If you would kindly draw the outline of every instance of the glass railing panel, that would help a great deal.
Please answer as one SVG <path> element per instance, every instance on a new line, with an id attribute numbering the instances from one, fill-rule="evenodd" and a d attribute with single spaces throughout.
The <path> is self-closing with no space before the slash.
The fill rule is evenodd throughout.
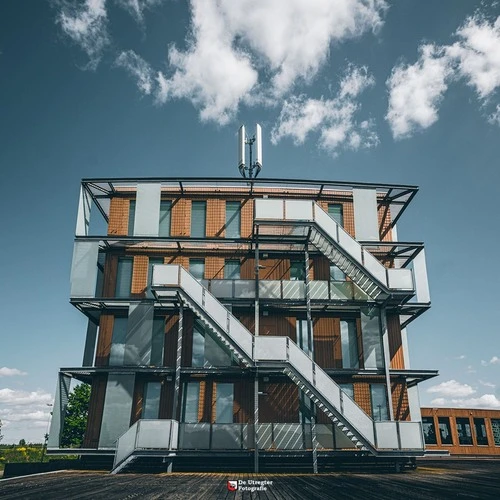
<path id="1" fill-rule="evenodd" d="M 226 308 L 214 297 L 210 293 L 206 292 L 205 295 L 204 309 L 218 324 L 223 331 L 226 331 L 227 327 L 227 318 L 228 312 Z"/>
<path id="2" fill-rule="evenodd" d="M 289 361 L 292 366 L 305 378 L 312 384 L 313 380 L 312 360 L 294 343 L 290 341 L 289 344 Z"/>
<path id="3" fill-rule="evenodd" d="M 329 300 L 329 295 L 328 282 L 326 281 L 309 281 L 309 294 L 311 300 Z"/>
<path id="4" fill-rule="evenodd" d="M 305 283 L 302 281 L 283 281 L 282 283 L 283 295 L 283 299 L 294 300 L 298 300 L 305 299 Z"/>
<path id="5" fill-rule="evenodd" d="M 354 443 L 338 428 L 335 426 L 335 439 L 336 449 L 351 449 L 356 448 Z"/>
<path id="6" fill-rule="evenodd" d="M 140 420 L 138 423 L 138 427 L 136 447 L 138 449 L 166 449 L 175 448 L 177 443 L 173 443 L 171 440 L 171 435 L 172 425 L 177 425 L 177 422 L 173 422 L 172 420 L 156 419 L 158 420 Z"/>
<path id="7" fill-rule="evenodd" d="M 229 315 L 229 335 L 237 345 L 239 345 L 247 355 L 247 356 L 252 357 L 252 339 L 253 337 L 248 331 L 233 315 Z"/>
<path id="8" fill-rule="evenodd" d="M 179 449 L 197 449 L 208 450 L 210 442 L 210 423 L 184 423 L 180 424 L 179 441 Z"/>
<path id="9" fill-rule="evenodd" d="M 217 298 L 232 298 L 234 294 L 233 293 L 233 286 L 234 280 L 210 280 L 208 286 L 209 291 Z"/>
<path id="10" fill-rule="evenodd" d="M 333 424 L 316 424 L 316 440 L 318 449 L 325 450 L 330 450 L 334 449 L 333 432 Z"/>
<path id="11" fill-rule="evenodd" d="M 422 434 L 422 430 L 420 422 L 396 422 L 399 426 L 400 433 L 401 447 L 403 449 L 424 449 L 424 444 Z"/>
<path id="12" fill-rule="evenodd" d="M 117 442 L 117 446 L 114 461 L 114 467 L 130 455 L 135 449 L 136 438 L 137 428 L 137 423 L 136 423 L 131 427 L 121 436 L 119 438 Z"/>
<path id="13" fill-rule="evenodd" d="M 234 298 L 255 298 L 255 280 L 234 280 Z"/>
<path id="14" fill-rule="evenodd" d="M 353 300 L 353 289 L 352 282 L 330 282 L 330 292 L 332 300 Z"/>
<path id="15" fill-rule="evenodd" d="M 374 444 L 374 437 L 373 422 L 371 418 L 352 400 L 344 393 L 343 396 L 343 414 L 353 427 L 365 437 L 370 443 Z"/>
<path id="16" fill-rule="evenodd" d="M 274 446 L 276 449 L 291 450 L 301 450 L 305 449 L 305 439 L 303 425 L 295 423 L 274 423 Z M 311 440 L 309 439 L 310 448 L 311 446 Z M 309 437 L 310 435 L 310 425 L 309 427 Z"/>
<path id="17" fill-rule="evenodd" d="M 361 257 L 361 253 L 362 247 L 345 231 L 340 227 L 338 228 L 339 234 L 339 243 L 342 248 L 359 262 L 362 263 Z"/>
<path id="18" fill-rule="evenodd" d="M 338 241 L 337 234 L 337 225 L 336 221 L 332 218 L 324 211 L 317 205 L 315 207 L 315 220 L 318 225 L 329 237 L 335 241 Z"/>
<path id="19" fill-rule="evenodd" d="M 321 369 L 317 365 L 315 376 L 315 386 L 320 393 L 340 412 L 340 394 L 341 390 L 339 386 Z"/>
<path id="20" fill-rule="evenodd" d="M 179 266 L 175 265 L 166 265 L 155 264 L 153 267 L 152 286 L 156 287 L 160 287 L 170 285 L 178 285 L 179 279 Z"/>
<path id="21" fill-rule="evenodd" d="M 273 280 L 260 280 L 259 283 L 259 297 L 267 299 L 281 299 L 281 281 Z"/>
<path id="22" fill-rule="evenodd" d="M 269 336 L 257 336 L 255 339 L 255 360 L 260 361 L 268 360 L 269 361 L 283 361 L 287 359 L 287 337 Z"/>
<path id="23" fill-rule="evenodd" d="M 413 278 L 411 269 L 388 269 L 388 282 L 389 288 L 393 289 L 404 290 L 414 290 Z"/>
<path id="24" fill-rule="evenodd" d="M 368 251 L 365 249 L 363 249 L 364 266 L 374 277 L 384 285 L 387 286 L 386 268 Z"/>
<path id="25" fill-rule="evenodd" d="M 398 449 L 399 447 L 398 442 L 396 422 L 375 422 L 375 426 L 377 441 L 376 439 L 378 449 Z"/>
<path id="26" fill-rule="evenodd" d="M 306 200 L 285 200 L 285 220 L 313 220 L 312 201 Z"/>
<path id="27" fill-rule="evenodd" d="M 212 424 L 212 436 L 211 449 L 242 449 L 243 433 L 243 424 Z"/>
<path id="28" fill-rule="evenodd" d="M 200 305 L 202 304 L 202 298 L 203 288 L 201 284 L 186 271 L 181 268 L 180 270 L 181 282 L 181 286 L 192 299 Z"/>
<path id="29" fill-rule="evenodd" d="M 273 442 L 273 424 L 260 424 L 258 427 L 258 431 L 257 440 L 259 449 L 271 449 Z"/>
<path id="30" fill-rule="evenodd" d="M 268 219 L 283 220 L 284 218 L 283 207 L 284 209 L 283 200 L 275 199 L 255 199 L 255 219 Z"/>

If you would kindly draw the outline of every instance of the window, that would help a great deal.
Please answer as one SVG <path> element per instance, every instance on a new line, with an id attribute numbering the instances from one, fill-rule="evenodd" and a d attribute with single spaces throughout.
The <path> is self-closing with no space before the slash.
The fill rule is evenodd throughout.
<path id="1" fill-rule="evenodd" d="M 424 436 L 425 444 L 430 444 L 437 445 L 437 440 L 434 422 L 434 417 L 422 417 L 422 423 Z"/>
<path id="2" fill-rule="evenodd" d="M 193 329 L 193 339 L 192 356 L 192 360 L 191 367 L 203 367 L 205 363 L 205 341 L 204 330 L 198 322 L 195 322 Z"/>
<path id="3" fill-rule="evenodd" d="M 372 415 L 373 420 L 378 421 L 384 421 L 388 420 L 387 397 L 386 386 L 383 384 L 370 384 L 371 399 Z"/>
<path id="4" fill-rule="evenodd" d="M 460 445 L 472 445 L 472 441 L 471 428 L 469 418 L 465 417 L 466 418 L 456 418 L 457 431 Z"/>
<path id="5" fill-rule="evenodd" d="M 330 264 L 330 281 L 346 281 L 346 277 L 344 273 L 335 265 L 334 264 Z"/>
<path id="6" fill-rule="evenodd" d="M 299 346 L 304 352 L 310 356 L 312 356 L 313 351 L 312 346 L 312 339 L 310 339 L 308 331 L 308 324 L 307 320 L 303 319 L 296 319 L 296 334 L 297 342 Z"/>
<path id="7" fill-rule="evenodd" d="M 305 266 L 304 262 L 300 261 L 291 261 L 290 266 L 290 280 L 295 281 L 293 280 L 304 281 L 305 279 Z"/>
<path id="8" fill-rule="evenodd" d="M 239 201 L 234 202 L 232 201 L 227 201 L 226 204 L 226 234 L 225 232 L 227 238 L 240 238 L 241 234 L 241 205 Z"/>
<path id="9" fill-rule="evenodd" d="M 224 269 L 224 279 L 232 279 L 239 280 L 241 275 L 241 265 L 239 260 L 225 260 Z"/>
<path id="10" fill-rule="evenodd" d="M 158 419 L 159 417 L 160 400 L 161 386 L 161 382 L 147 382 L 144 386 L 144 391 L 142 412 L 141 417 L 143 419 Z"/>
<path id="11" fill-rule="evenodd" d="M 196 321 L 193 328 L 192 367 L 206 367 L 227 366 L 231 366 L 231 355 L 215 340 L 208 334 L 207 335 L 202 324 Z"/>
<path id="12" fill-rule="evenodd" d="M 206 201 L 193 201 L 191 209 L 191 237 L 196 238 L 204 238 L 206 235 Z"/>
<path id="13" fill-rule="evenodd" d="M 476 437 L 477 445 L 488 445 L 488 438 L 487 438 L 485 422 L 484 418 L 474 418 L 474 425 Z"/>
<path id="14" fill-rule="evenodd" d="M 163 366 L 164 337 L 165 339 L 165 318 L 163 317 L 153 318 L 153 322 L 152 337 L 151 345 L 150 366 Z"/>
<path id="15" fill-rule="evenodd" d="M 183 403 L 182 412 L 182 422 L 191 423 L 198 423 L 198 410 L 199 402 L 200 386 L 199 382 L 189 382 L 184 385 Z"/>
<path id="16" fill-rule="evenodd" d="M 344 226 L 343 213 L 343 206 L 344 205 L 335 203 L 333 204 L 328 204 L 328 213 L 332 219 L 333 218 L 342 228 Z"/>
<path id="17" fill-rule="evenodd" d="M 164 259 L 160 257 L 150 257 L 148 261 L 148 272 L 147 283 L 148 283 L 146 295 L 149 298 L 153 298 L 154 296 L 151 289 L 153 274 L 153 266 L 155 265 L 159 265 L 164 264 Z"/>
<path id="18" fill-rule="evenodd" d="M 359 368 L 358 346 L 357 339 L 357 335 L 356 320 L 341 320 L 340 323 L 341 340 L 342 358 L 342 368 Z"/>
<path id="19" fill-rule="evenodd" d="M 160 203 L 160 207 L 159 230 L 159 237 L 170 237 L 171 219 L 171 208 L 172 204 L 171 201 L 162 200 Z"/>
<path id="20" fill-rule="evenodd" d="M 200 280 L 204 279 L 205 269 L 205 260 L 203 259 L 189 259 L 189 271 L 196 279 Z"/>
<path id="21" fill-rule="evenodd" d="M 109 366 L 123 366 L 124 364 L 127 330 L 128 321 L 126 317 L 115 317 L 113 323 L 113 328 L 109 362 Z"/>
<path id="22" fill-rule="evenodd" d="M 233 402 L 234 398 L 233 393 L 233 383 L 217 383 L 216 388 L 216 416 L 215 423 L 233 423 Z"/>
<path id="23" fill-rule="evenodd" d="M 495 446 L 500 446 L 500 419 L 491 419 L 491 421 L 493 436 Z"/>
<path id="24" fill-rule="evenodd" d="M 438 425 L 441 442 L 443 445 L 447 444 L 452 445 L 453 443 L 450 424 L 449 417 L 438 417 Z"/>
<path id="25" fill-rule="evenodd" d="M 130 236 L 133 236 L 134 232 L 135 217 L 136 207 L 136 202 L 135 200 L 131 200 L 129 204 L 129 210 L 128 229 L 128 233 L 126 233 Z"/>
<path id="26" fill-rule="evenodd" d="M 342 391 L 354 401 L 354 387 L 352 383 L 344 383 L 339 385 Z"/>
<path id="27" fill-rule="evenodd" d="M 115 296 L 119 298 L 126 298 L 130 297 L 131 289 L 133 260 L 130 258 L 119 258 L 118 261 L 115 291 Z"/>

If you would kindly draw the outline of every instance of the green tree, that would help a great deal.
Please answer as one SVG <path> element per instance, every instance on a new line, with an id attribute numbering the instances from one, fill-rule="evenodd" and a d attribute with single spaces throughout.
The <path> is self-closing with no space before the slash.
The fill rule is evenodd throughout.
<path id="1" fill-rule="evenodd" d="M 86 428 L 91 388 L 89 384 L 82 383 L 74 388 L 69 396 L 67 408 L 63 426 L 63 430 L 61 438 L 61 447 L 81 447 Z"/>

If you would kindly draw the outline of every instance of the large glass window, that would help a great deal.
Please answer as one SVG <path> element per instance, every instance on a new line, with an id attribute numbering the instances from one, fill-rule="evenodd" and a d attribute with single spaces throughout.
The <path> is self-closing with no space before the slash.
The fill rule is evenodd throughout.
<path id="1" fill-rule="evenodd" d="M 233 423 L 233 411 L 234 391 L 232 383 L 217 383 L 216 388 L 216 418 L 215 423 Z"/>
<path id="2" fill-rule="evenodd" d="M 491 419 L 491 421 L 493 436 L 495 446 L 500 446 L 500 419 Z"/>
<path id="3" fill-rule="evenodd" d="M 239 260 L 225 260 L 224 271 L 224 279 L 230 279 L 239 280 L 241 275 L 241 264 Z"/>
<path id="4" fill-rule="evenodd" d="M 171 208 L 172 204 L 171 201 L 162 200 L 160 203 L 159 231 L 159 237 L 169 237 L 171 229 Z"/>
<path id="5" fill-rule="evenodd" d="M 354 401 L 354 385 L 351 383 L 343 383 L 339 385 L 342 391 Z"/>
<path id="6" fill-rule="evenodd" d="M 196 238 L 204 238 L 206 235 L 206 201 L 192 201 L 191 218 L 191 237 Z"/>
<path id="7" fill-rule="evenodd" d="M 144 386 L 144 392 L 142 412 L 141 418 L 146 419 L 158 419 L 159 417 L 160 400 L 161 386 L 161 382 L 147 382 Z"/>
<path id="8" fill-rule="evenodd" d="M 471 428 L 469 418 L 466 417 L 462 418 L 456 418 L 457 431 L 460 445 L 472 445 L 472 439 Z"/>
<path id="9" fill-rule="evenodd" d="M 153 327 L 152 336 L 151 351 L 150 366 L 163 366 L 164 337 L 165 339 L 165 318 L 161 317 L 153 318 Z"/>
<path id="10" fill-rule="evenodd" d="M 330 264 L 330 281 L 346 281 L 346 277 L 344 273 L 335 265 L 334 264 Z"/>
<path id="11" fill-rule="evenodd" d="M 189 259 L 189 271 L 196 279 L 200 280 L 204 279 L 205 269 L 205 260 L 203 259 Z"/>
<path id="12" fill-rule="evenodd" d="M 241 203 L 238 201 L 226 201 L 226 238 L 240 238 L 241 234 Z"/>
<path id="13" fill-rule="evenodd" d="M 113 328 L 109 362 L 109 366 L 123 366 L 124 364 L 126 340 L 127 335 L 128 319 L 125 317 L 115 317 L 113 323 Z"/>
<path id="14" fill-rule="evenodd" d="M 213 338 L 208 334 L 206 334 L 203 325 L 197 321 L 194 323 L 193 334 L 192 365 L 194 367 L 206 367 L 227 366 L 231 366 L 231 355 Z"/>
<path id="15" fill-rule="evenodd" d="M 371 399 L 372 415 L 373 420 L 378 421 L 385 421 L 389 419 L 388 415 L 386 386 L 383 384 L 370 384 Z"/>
<path id="16" fill-rule="evenodd" d="M 297 343 L 302 350 L 307 354 L 311 356 L 313 352 L 312 339 L 309 335 L 308 330 L 308 321 L 305 319 L 296 319 L 296 333 Z"/>
<path id="17" fill-rule="evenodd" d="M 488 445 L 488 439 L 486 431 L 485 421 L 484 418 L 474 418 L 474 425 L 476 437 L 477 445 Z"/>
<path id="18" fill-rule="evenodd" d="M 293 280 L 304 281 L 305 279 L 305 266 L 304 261 L 291 261 L 290 266 L 290 279 Z"/>
<path id="19" fill-rule="evenodd" d="M 384 360 L 382 348 L 382 338 L 380 324 L 379 309 L 375 307 L 361 307 L 361 327 L 363 343 L 364 369 L 377 369 L 384 368 Z"/>
<path id="20" fill-rule="evenodd" d="M 182 412 L 182 421 L 188 423 L 198 423 L 198 410 L 199 404 L 200 386 L 200 382 L 189 382 L 184 385 L 183 403 Z"/>
<path id="21" fill-rule="evenodd" d="M 205 363 L 205 340 L 204 329 L 196 321 L 193 330 L 193 338 L 192 357 L 192 361 L 191 365 L 194 367 L 203 367 Z"/>
<path id="22" fill-rule="evenodd" d="M 152 284 L 153 272 L 153 266 L 156 265 L 160 265 L 164 264 L 164 259 L 160 257 L 150 257 L 148 263 L 147 289 L 146 296 L 149 298 L 153 298 L 154 296 L 151 289 Z"/>
<path id="23" fill-rule="evenodd" d="M 131 289 L 132 278 L 133 260 L 130 258 L 119 258 L 118 262 L 116 279 L 115 296 L 119 298 L 126 298 L 130 297 Z"/>
<path id="24" fill-rule="evenodd" d="M 453 443 L 450 424 L 449 417 L 438 417 L 438 425 L 441 442 L 441 444 L 446 445 L 452 445 Z"/>
<path id="25" fill-rule="evenodd" d="M 135 217 L 136 207 L 136 202 L 135 200 L 131 200 L 129 204 L 129 210 L 128 229 L 128 233 L 126 233 L 130 236 L 133 236 L 134 232 Z"/>
<path id="26" fill-rule="evenodd" d="M 355 369 L 359 368 L 358 346 L 357 335 L 356 320 L 341 320 L 340 323 L 342 358 L 342 368 L 348 368 Z"/>
<path id="27" fill-rule="evenodd" d="M 434 421 L 434 417 L 422 417 L 422 423 L 425 443 L 428 444 L 433 444 L 433 445 L 437 444 L 437 440 Z"/>
<path id="28" fill-rule="evenodd" d="M 343 205 L 341 204 L 334 203 L 332 204 L 328 204 L 328 214 L 342 227 L 344 226 L 343 211 Z"/>

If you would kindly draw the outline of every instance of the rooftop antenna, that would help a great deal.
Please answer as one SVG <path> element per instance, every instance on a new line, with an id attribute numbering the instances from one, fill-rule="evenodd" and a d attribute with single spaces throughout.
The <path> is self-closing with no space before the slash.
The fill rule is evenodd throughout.
<path id="1" fill-rule="evenodd" d="M 262 165 L 262 130 L 260 125 L 256 124 L 255 136 L 251 137 L 247 137 L 245 131 L 245 126 L 243 125 L 239 128 L 238 135 L 238 169 L 243 178 L 255 179 L 261 171 Z M 245 146 L 249 145 L 249 166 L 246 166 L 245 161 L 246 151 Z M 253 146 L 255 143 L 255 160 L 254 162 L 252 156 L 253 150 Z"/>

